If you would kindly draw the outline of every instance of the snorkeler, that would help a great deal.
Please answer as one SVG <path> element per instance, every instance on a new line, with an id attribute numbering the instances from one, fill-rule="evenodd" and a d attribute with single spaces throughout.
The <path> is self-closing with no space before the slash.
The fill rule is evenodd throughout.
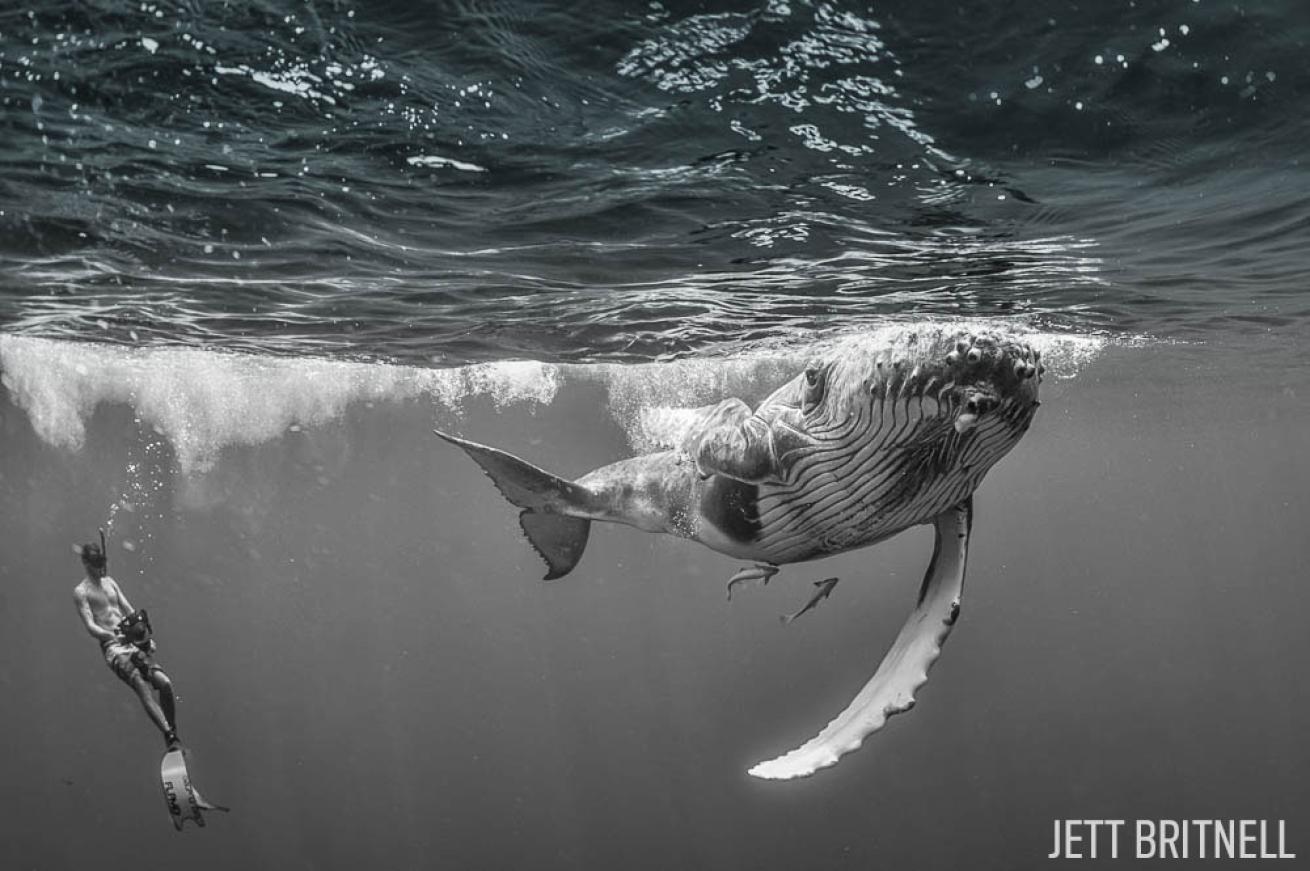
<path id="1" fill-rule="evenodd" d="M 147 713 L 162 733 L 170 751 L 178 748 L 174 695 L 171 681 L 152 656 L 155 648 L 146 611 L 135 611 L 119 586 L 107 573 L 107 557 L 103 529 L 100 542 L 77 546 L 87 575 L 74 589 L 74 598 L 87 631 L 100 643 L 107 663 L 114 673 L 137 693 Z M 151 691 L 158 690 L 158 702 Z"/>

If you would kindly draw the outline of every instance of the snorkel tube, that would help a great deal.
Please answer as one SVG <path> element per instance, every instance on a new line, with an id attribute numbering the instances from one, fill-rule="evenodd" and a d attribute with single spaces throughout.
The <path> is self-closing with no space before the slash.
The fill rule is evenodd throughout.
<path id="1" fill-rule="evenodd" d="M 107 571 L 107 543 L 104 529 L 100 527 L 100 543 L 98 551 L 95 541 L 80 545 L 74 545 L 73 549 L 82 559 L 89 569 L 95 568 L 103 572 Z"/>

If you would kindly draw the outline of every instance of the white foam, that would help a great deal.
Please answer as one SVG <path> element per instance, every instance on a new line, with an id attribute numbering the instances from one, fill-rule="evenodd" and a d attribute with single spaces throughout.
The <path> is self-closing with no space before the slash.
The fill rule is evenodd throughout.
<path id="1" fill-rule="evenodd" d="M 854 345 L 869 347 L 895 347 L 905 345 L 930 335 L 952 334 L 964 332 L 986 333 L 996 336 L 1022 341 L 1040 352 L 1049 377 L 1060 379 L 1072 378 L 1112 340 L 1108 336 L 1049 332 L 1035 329 L 1019 320 L 1005 321 L 993 319 L 963 319 L 947 320 L 923 319 L 912 322 L 892 322 L 880 327 L 862 327 L 839 333 L 814 346 L 812 353 L 816 355 Z"/>
<path id="2" fill-rule="evenodd" d="M 496 406 L 549 404 L 568 381 L 601 382 L 607 391 L 607 407 L 637 453 L 676 445 L 697 416 L 694 410 L 735 396 L 753 406 L 800 371 L 806 360 L 847 343 L 894 345 L 931 330 L 982 330 L 1013 333 L 1041 350 L 1050 377 L 1069 379 L 1109 342 L 1108 338 L 1042 332 L 985 321 L 899 323 L 822 337 L 799 333 L 792 341 L 737 350 L 729 356 L 706 356 L 659 363 L 566 365 L 513 360 L 438 369 L 301 357 L 276 357 L 181 348 L 144 348 L 0 335 L 0 380 L 18 406 L 26 411 L 38 436 L 49 444 L 76 451 L 85 443 L 87 422 L 101 404 L 121 404 L 131 408 L 140 424 L 158 433 L 169 444 L 184 475 L 208 470 L 227 446 L 260 444 L 301 428 L 321 426 L 341 417 L 350 404 L 424 399 L 457 413 L 469 397 L 489 398 Z"/>
<path id="3" fill-rule="evenodd" d="M 55 446 L 79 451 L 86 440 L 86 423 L 101 403 L 128 405 L 142 424 L 151 427 L 170 443 L 182 473 L 208 470 L 226 446 L 255 444 L 280 437 L 294 426 L 318 426 L 339 417 L 352 402 L 397 401 L 425 397 L 454 410 L 469 396 L 488 396 L 499 406 L 520 402 L 549 403 L 559 385 L 555 366 L 528 361 L 503 361 L 443 370 L 306 358 L 279 358 L 181 348 L 141 349 L 0 335 L 0 378 L 18 406 L 26 410 L 39 437 Z"/>
<path id="4" fill-rule="evenodd" d="M 602 379 L 607 386 L 609 411 L 638 453 L 668 448 L 680 442 L 682 435 L 697 418 L 696 409 L 735 396 L 753 405 L 794 376 L 812 349 L 803 347 L 763 349 L 735 354 L 730 357 L 689 358 L 670 362 L 632 365 L 610 364 L 595 367 L 594 376 Z"/>
<path id="5" fill-rule="evenodd" d="M 1041 352 L 1048 378 L 1071 379 L 1110 342 L 1106 337 L 1035 331 L 1017 322 L 1012 324 L 991 320 L 919 321 L 910 323 L 890 323 L 880 327 L 865 326 L 822 337 L 798 337 L 798 341 L 783 345 L 765 346 L 739 352 L 730 357 L 689 359 L 668 363 L 604 367 L 611 413 L 637 452 L 667 449 L 679 444 L 690 427 L 699 420 L 702 408 L 734 396 L 742 399 L 752 406 L 799 373 L 807 360 L 853 345 L 882 348 L 909 344 L 911 337 L 923 337 L 926 333 L 987 332 L 1020 338 Z"/>

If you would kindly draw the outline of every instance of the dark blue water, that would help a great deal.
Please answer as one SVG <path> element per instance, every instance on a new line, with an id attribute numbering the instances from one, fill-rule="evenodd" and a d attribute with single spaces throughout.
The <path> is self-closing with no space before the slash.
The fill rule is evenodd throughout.
<path id="1" fill-rule="evenodd" d="M 1310 180 L 1303 162 L 1310 131 L 1310 8 L 1299 2 L 758 3 L 81 2 L 0 5 L 0 632 L 11 653 L 1 677 L 0 868 L 1029 868 L 1045 860 L 1055 818 L 1285 819 L 1292 850 L 1310 855 L 1306 597 L 1310 367 Z M 464 456 L 430 436 L 434 426 L 506 448 L 566 477 L 668 443 L 691 408 L 735 396 L 754 404 L 845 335 L 923 330 L 925 321 L 1014 332 L 1041 348 L 1049 371 L 1033 429 L 981 486 L 963 617 L 915 708 L 834 769 L 799 783 L 761 783 L 744 771 L 814 734 L 868 677 L 911 605 L 932 546 L 923 529 L 811 567 L 790 567 L 766 588 L 725 602 L 724 584 L 740 564 L 690 543 L 599 524 L 576 571 L 548 585 L 505 500 Z M 108 527 L 113 575 L 152 615 L 203 791 L 235 811 L 179 838 L 168 824 L 154 775 L 161 741 L 80 628 L 68 596 L 81 571 L 68 546 Z M 789 627 L 778 624 L 829 574 L 844 577 L 831 599 Z"/>
<path id="2" fill-rule="evenodd" d="M 1016 317 L 1061 330 L 1201 337 L 1214 330 L 1258 332 L 1304 326 L 1301 260 L 1310 209 L 1302 157 L 1307 121 L 1305 50 L 1310 14 L 1301 3 L 779 3 L 730 4 L 342 3 L 47 3 L 0 12 L 0 326 L 31 335 L 449 362 L 518 356 L 549 360 L 650 359 L 913 315 Z"/>

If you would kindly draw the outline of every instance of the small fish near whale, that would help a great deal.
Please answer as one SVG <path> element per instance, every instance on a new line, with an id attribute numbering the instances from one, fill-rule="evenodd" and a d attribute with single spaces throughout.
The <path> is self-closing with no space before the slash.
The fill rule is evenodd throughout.
<path id="1" fill-rule="evenodd" d="M 752 562 L 728 582 L 766 581 L 783 566 L 873 545 L 915 525 L 934 524 L 934 552 L 915 606 L 875 673 L 851 703 L 815 737 L 794 750 L 750 768 L 751 775 L 772 780 L 808 776 L 856 749 L 892 715 L 909 710 L 958 615 L 973 513 L 972 496 L 988 470 L 1017 444 L 1033 420 L 1043 368 L 1039 352 L 1020 338 L 1002 334 L 931 328 L 846 341 L 807 366 L 753 410 L 738 398 L 701 410 L 677 448 L 620 460 L 569 482 L 505 452 L 437 430 L 436 435 L 462 449 L 482 468 L 505 498 L 520 509 L 520 526 L 548 567 L 547 580 L 567 575 L 582 557 L 593 520 L 615 522 L 690 539 L 727 555 Z M 831 593 L 837 579 L 827 579 L 795 619 Z"/>

